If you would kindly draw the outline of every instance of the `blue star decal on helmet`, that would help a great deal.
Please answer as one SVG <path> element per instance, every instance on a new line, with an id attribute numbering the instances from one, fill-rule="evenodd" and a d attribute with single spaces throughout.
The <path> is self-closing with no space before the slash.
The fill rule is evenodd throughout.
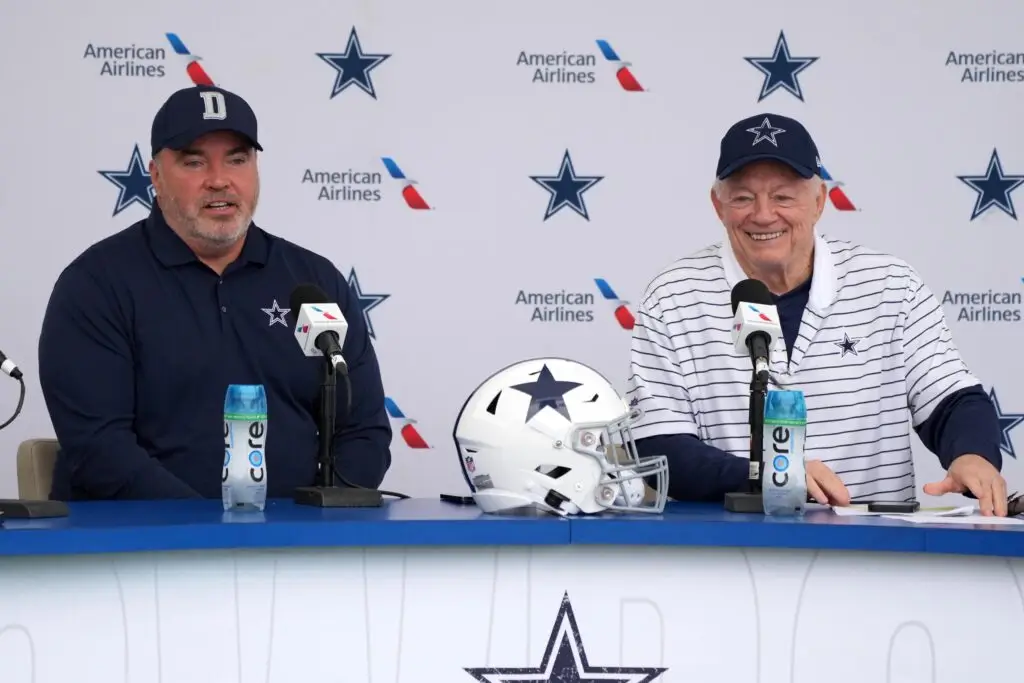
<path id="1" fill-rule="evenodd" d="M 354 84 L 359 88 L 376 100 L 377 96 L 371 77 L 370 72 L 389 58 L 392 54 L 378 54 L 364 53 L 355 27 L 352 27 L 344 53 L 316 53 L 319 58 L 335 69 L 336 75 L 330 97 L 332 99 Z"/>
<path id="2" fill-rule="evenodd" d="M 764 81 L 758 98 L 758 102 L 763 100 L 778 89 L 784 89 L 800 100 L 804 101 L 802 90 L 798 79 L 799 74 L 819 59 L 819 57 L 792 57 L 783 31 L 781 30 L 771 57 L 744 57 L 745 60 L 764 74 Z"/>
<path id="3" fill-rule="evenodd" d="M 135 144 L 127 169 L 123 171 L 98 171 L 98 173 L 119 188 L 118 198 L 111 216 L 116 216 L 136 202 L 148 211 L 152 211 L 155 193 L 148 170 L 143 160 L 138 144 Z"/>
<path id="4" fill-rule="evenodd" d="M 536 381 L 514 385 L 510 387 L 531 396 L 531 399 L 524 422 L 528 422 L 537 413 L 544 408 L 548 407 L 554 410 L 570 421 L 572 420 L 564 400 L 564 394 L 577 387 L 582 385 L 577 382 L 555 380 L 545 363 L 537 375 Z"/>
<path id="5" fill-rule="evenodd" d="M 978 195 L 970 218 L 971 222 L 995 206 L 1016 221 L 1017 217 L 1012 199 L 1011 193 L 1024 183 L 1024 175 L 1008 175 L 1004 173 L 997 150 L 993 149 L 985 175 L 962 175 L 956 177 L 961 181 L 973 189 Z"/>
<path id="6" fill-rule="evenodd" d="M 669 669 L 661 667 L 592 666 L 588 659 L 578 625 L 568 594 L 565 593 L 538 667 L 502 667 L 464 668 L 479 683 L 609 683 L 652 683 Z"/>
<path id="7" fill-rule="evenodd" d="M 353 267 L 348 278 L 348 284 L 355 298 L 360 307 L 366 328 L 370 337 L 376 339 L 374 328 L 371 320 L 369 314 L 372 310 L 389 298 L 391 294 L 367 294 L 363 292 L 355 269 Z"/>
<path id="8" fill-rule="evenodd" d="M 995 408 L 1000 429 L 1000 449 L 1012 458 L 1016 459 L 1016 455 L 1014 445 L 1010 435 L 1011 430 L 1024 422 L 1024 414 L 1005 413 L 1001 410 L 994 387 L 988 394 Z"/>
<path id="9" fill-rule="evenodd" d="M 565 207 L 570 208 L 589 222 L 589 214 L 582 195 L 603 179 L 605 176 L 577 176 L 568 148 L 566 150 L 557 176 L 529 176 L 532 180 L 545 189 L 550 195 L 549 201 L 543 220 L 547 220 Z"/>

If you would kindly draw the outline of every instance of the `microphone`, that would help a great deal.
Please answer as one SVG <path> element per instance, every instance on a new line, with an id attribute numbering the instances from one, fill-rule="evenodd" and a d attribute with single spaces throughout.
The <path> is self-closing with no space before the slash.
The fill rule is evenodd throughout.
<path id="1" fill-rule="evenodd" d="M 767 286 L 762 282 L 752 278 L 740 282 L 732 289 L 731 298 L 733 313 L 732 337 L 735 351 L 749 354 L 753 365 L 748 418 L 750 429 L 748 480 L 745 491 L 727 493 L 725 497 L 725 509 L 731 512 L 746 513 L 764 513 L 764 501 L 762 491 L 763 442 L 765 418 L 765 402 L 770 376 L 770 350 L 775 341 L 782 336 L 777 310 Z"/>
<path id="2" fill-rule="evenodd" d="M 347 366 L 342 353 L 342 344 L 348 329 L 348 324 L 338 305 L 330 302 L 325 292 L 315 284 L 299 284 L 292 292 L 290 298 L 290 308 L 296 316 L 295 337 L 306 357 L 323 356 L 344 375 L 347 371 Z"/>
<path id="3" fill-rule="evenodd" d="M 777 309 L 773 302 L 771 294 L 763 282 L 751 278 L 738 283 L 732 290 L 731 297 L 734 316 L 732 335 L 735 350 L 740 353 L 746 353 L 750 355 L 758 379 L 767 385 L 769 379 L 770 357 L 770 349 L 777 339 L 782 337 Z"/>
<path id="4" fill-rule="evenodd" d="M 0 371 L 16 380 L 23 380 L 23 375 L 21 371 L 14 362 L 10 359 L 0 350 Z"/>
<path id="5" fill-rule="evenodd" d="M 0 371 L 18 381 L 20 388 L 20 393 L 18 403 L 12 416 L 1 424 L 0 422 L 0 430 L 4 429 L 14 422 L 20 414 L 23 408 L 26 394 L 26 388 L 22 372 L 13 361 L 0 350 Z"/>
<path id="6" fill-rule="evenodd" d="M 336 418 L 336 389 L 337 373 L 342 375 L 346 391 L 345 416 L 351 408 L 352 393 L 347 364 L 342 355 L 342 344 L 348 329 L 348 324 L 338 305 L 329 301 L 327 294 L 315 284 L 305 283 L 295 287 L 290 296 L 290 310 L 296 318 L 295 338 L 306 357 L 324 357 L 324 371 L 320 395 L 318 420 L 319 450 L 317 458 L 316 486 L 296 487 L 293 499 L 296 504 L 325 508 L 340 507 L 379 507 L 382 503 L 382 491 L 355 485 L 348 481 L 336 470 L 334 462 L 333 441 Z M 348 488 L 336 486 L 335 478 L 341 481 Z"/>

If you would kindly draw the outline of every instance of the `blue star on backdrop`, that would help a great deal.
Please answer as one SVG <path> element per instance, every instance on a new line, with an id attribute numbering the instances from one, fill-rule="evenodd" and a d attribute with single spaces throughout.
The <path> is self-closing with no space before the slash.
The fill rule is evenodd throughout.
<path id="1" fill-rule="evenodd" d="M 464 670 L 480 683 L 583 683 L 651 683 L 669 669 L 662 667 L 591 666 L 587 657 L 577 621 L 567 593 L 565 593 L 553 626 L 539 667 L 503 667 L 465 668 Z"/>
<path id="2" fill-rule="evenodd" d="M 370 311 L 382 303 L 391 296 L 388 294 L 367 294 L 363 292 L 354 267 L 350 273 L 348 280 L 348 284 L 361 309 L 365 325 L 371 338 L 376 339 L 372 322 L 369 315 Z"/>
<path id="3" fill-rule="evenodd" d="M 799 74 L 819 59 L 819 57 L 792 57 L 783 31 L 781 30 L 771 57 L 744 57 L 745 60 L 764 74 L 764 81 L 758 98 L 758 102 L 763 100 L 778 89 L 783 88 L 800 100 L 804 101 L 802 90 L 798 79 Z"/>
<path id="4" fill-rule="evenodd" d="M 578 176 L 575 171 L 568 148 L 566 150 L 557 176 L 530 176 L 531 179 L 545 189 L 550 195 L 549 201 L 543 220 L 547 220 L 563 208 L 568 207 L 584 218 L 589 221 L 589 214 L 582 195 L 603 179 L 605 176 Z"/>
<path id="5" fill-rule="evenodd" d="M 1016 221 L 1017 217 L 1011 195 L 1014 190 L 1024 184 L 1024 175 L 1007 175 L 1003 171 L 997 150 L 993 149 L 985 175 L 967 175 L 957 176 L 958 179 L 973 189 L 978 195 L 970 218 L 971 222 L 993 207 L 1000 209 Z"/>
<path id="6" fill-rule="evenodd" d="M 113 211 L 112 216 L 116 216 L 136 202 L 148 211 L 152 211 L 155 193 L 148 170 L 143 160 L 137 143 L 134 148 L 126 170 L 122 171 L 98 171 L 98 173 L 119 188 L 119 195 Z"/>
<path id="7" fill-rule="evenodd" d="M 355 27 L 352 27 L 344 53 L 317 53 L 318 57 L 335 69 L 336 75 L 330 98 L 332 99 L 354 84 L 373 98 L 377 99 L 375 88 L 369 73 L 392 55 L 390 54 L 372 54 L 363 52 Z"/>
<path id="8" fill-rule="evenodd" d="M 989 396 L 995 408 L 1000 429 L 1000 449 L 1016 460 L 1016 455 L 1014 445 L 1010 435 L 1011 430 L 1024 422 L 1024 414 L 1005 413 L 1002 411 L 996 396 L 994 388 L 989 391 Z"/>

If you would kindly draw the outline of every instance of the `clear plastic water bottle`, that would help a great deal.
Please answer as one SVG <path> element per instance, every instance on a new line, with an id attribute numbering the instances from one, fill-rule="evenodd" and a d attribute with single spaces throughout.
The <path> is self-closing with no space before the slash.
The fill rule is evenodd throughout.
<path id="1" fill-rule="evenodd" d="M 227 387 L 224 404 L 224 431 L 225 455 L 222 476 L 222 499 L 224 510 L 250 509 L 264 511 L 267 494 L 267 472 L 265 460 L 265 450 L 268 422 L 268 409 L 264 385 L 232 385 Z"/>
<path id="2" fill-rule="evenodd" d="M 804 514 L 807 500 L 807 489 L 804 462 L 804 445 L 806 433 L 807 413 L 803 392 L 798 390 L 769 390 L 766 394 L 763 436 L 763 456 L 764 462 L 762 492 L 764 512 L 769 515 L 799 516 Z"/>

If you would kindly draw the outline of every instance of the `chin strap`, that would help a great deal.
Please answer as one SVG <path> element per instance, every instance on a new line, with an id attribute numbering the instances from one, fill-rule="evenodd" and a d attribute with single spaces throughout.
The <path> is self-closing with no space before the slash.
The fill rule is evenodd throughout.
<path id="1" fill-rule="evenodd" d="M 564 504 L 568 503 L 569 499 L 562 494 L 554 490 L 550 490 L 544 499 L 544 503 L 554 509 L 564 513 L 566 512 L 563 508 Z"/>

